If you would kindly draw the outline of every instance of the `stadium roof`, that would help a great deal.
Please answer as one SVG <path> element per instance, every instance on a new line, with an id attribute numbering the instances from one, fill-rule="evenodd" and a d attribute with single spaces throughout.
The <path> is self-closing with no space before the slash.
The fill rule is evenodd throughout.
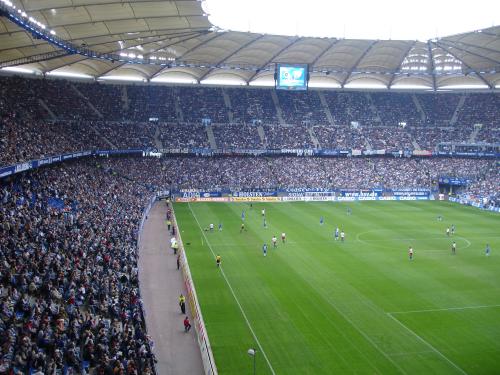
<path id="1" fill-rule="evenodd" d="M 427 88 L 468 87 L 500 88 L 500 26 L 427 41 L 369 40 L 284 36 L 217 30 L 210 23 L 198 0 L 138 0 L 132 1 L 112 0 L 0 0 L 3 13 L 0 19 L 0 66 L 46 74 L 76 76 L 81 75 L 101 79 L 107 78 L 178 82 L 266 85 L 273 85 L 274 63 L 281 62 L 310 64 L 311 86 L 337 87 L 422 87 Z M 108 58 L 93 58 L 99 54 Z M 19 15 L 17 22 L 11 14 Z M 59 39 L 49 40 L 51 35 Z M 87 55 L 79 54 L 84 49 Z"/>

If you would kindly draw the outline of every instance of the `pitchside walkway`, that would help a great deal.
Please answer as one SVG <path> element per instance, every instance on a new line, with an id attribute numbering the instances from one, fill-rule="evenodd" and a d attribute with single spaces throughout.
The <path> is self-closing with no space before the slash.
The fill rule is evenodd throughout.
<path id="1" fill-rule="evenodd" d="M 181 313 L 178 300 L 180 293 L 186 294 L 183 283 L 181 271 L 177 270 L 176 259 L 170 248 L 170 236 L 165 225 L 166 203 L 162 201 L 154 204 L 144 224 L 141 240 L 139 246 L 139 268 L 140 288 L 145 310 L 148 333 L 154 341 L 158 375 L 200 375 L 204 374 L 200 351 L 196 341 L 196 334 L 193 327 L 189 333 L 184 333 L 183 322 L 184 317 Z M 186 307 L 192 325 L 193 321 L 189 309 L 189 304 L 186 300 Z"/>

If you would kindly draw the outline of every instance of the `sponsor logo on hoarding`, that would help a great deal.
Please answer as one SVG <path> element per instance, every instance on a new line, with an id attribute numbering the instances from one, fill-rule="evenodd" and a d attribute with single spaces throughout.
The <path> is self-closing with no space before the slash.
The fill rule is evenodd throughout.
<path id="1" fill-rule="evenodd" d="M 26 163 L 22 163 L 15 166 L 15 173 L 21 172 L 24 171 L 31 169 L 32 165 L 32 163 L 30 162 L 24 162 Z"/>

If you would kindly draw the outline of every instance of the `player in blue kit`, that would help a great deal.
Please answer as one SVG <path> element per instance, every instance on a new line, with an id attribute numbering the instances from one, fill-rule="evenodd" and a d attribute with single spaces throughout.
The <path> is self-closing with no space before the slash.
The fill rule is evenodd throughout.
<path id="1" fill-rule="evenodd" d="M 265 242 L 264 245 L 262 247 L 264 257 L 268 256 L 267 255 L 267 245 Z"/>
<path id="2" fill-rule="evenodd" d="M 334 235 L 335 239 L 335 241 L 338 241 L 339 237 L 339 229 L 340 228 L 336 227 Z"/>
<path id="3" fill-rule="evenodd" d="M 245 219 L 245 212 L 246 211 L 242 210 L 241 217 L 242 221 L 246 220 Z"/>
<path id="4" fill-rule="evenodd" d="M 322 215 L 320 218 L 320 225 L 323 225 L 324 223 L 324 219 Z"/>
<path id="5" fill-rule="evenodd" d="M 490 248 L 489 244 L 487 244 L 486 247 L 485 252 L 486 256 L 489 256 L 490 254 L 491 249 Z"/>

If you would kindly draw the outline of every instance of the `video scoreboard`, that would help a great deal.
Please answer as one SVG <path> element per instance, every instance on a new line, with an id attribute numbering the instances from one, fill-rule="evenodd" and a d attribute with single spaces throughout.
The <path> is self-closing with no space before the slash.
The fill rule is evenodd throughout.
<path id="1" fill-rule="evenodd" d="M 275 80 L 275 85 L 276 89 L 285 90 L 307 90 L 308 82 L 308 64 L 284 64 L 280 63 L 276 65 Z"/>

